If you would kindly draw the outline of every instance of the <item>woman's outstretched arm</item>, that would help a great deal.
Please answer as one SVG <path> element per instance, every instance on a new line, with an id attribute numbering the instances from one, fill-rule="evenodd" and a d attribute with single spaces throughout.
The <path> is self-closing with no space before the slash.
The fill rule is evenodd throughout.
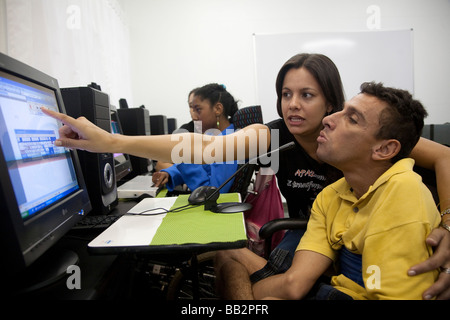
<path id="1" fill-rule="evenodd" d="M 183 133 L 168 135 L 146 136 L 132 136 L 112 134 L 98 127 L 84 117 L 75 119 L 65 114 L 42 108 L 43 113 L 62 122 L 63 126 L 59 130 L 60 138 L 55 141 L 55 145 L 68 148 L 84 150 L 98 153 L 102 152 L 113 153 L 119 152 L 165 162 L 180 163 L 196 163 L 200 164 L 218 162 L 249 159 L 266 152 L 270 142 L 270 131 L 267 126 L 260 124 L 251 125 L 232 134 L 221 136 L 212 136 L 193 133 Z"/>

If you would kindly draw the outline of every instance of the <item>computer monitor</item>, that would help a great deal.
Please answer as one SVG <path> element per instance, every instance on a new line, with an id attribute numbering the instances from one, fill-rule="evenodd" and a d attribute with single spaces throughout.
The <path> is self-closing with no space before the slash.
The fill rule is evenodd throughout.
<path id="1" fill-rule="evenodd" d="M 53 257 L 46 260 L 46 255 L 55 244 L 86 214 L 91 210 L 91 206 L 76 151 L 54 146 L 53 142 L 58 138 L 60 123 L 42 113 L 41 106 L 64 113 L 65 109 L 57 80 L 33 68 L 6 55 L 0 53 L 0 223 L 1 259 L 0 266 L 3 275 L 10 277 L 24 273 L 38 261 L 45 261 L 49 265 L 71 263 L 74 259 L 73 255 L 57 262 Z"/>
<path id="2" fill-rule="evenodd" d="M 126 135 L 138 135 L 138 136 L 151 134 L 150 127 L 150 122 L 149 111 L 145 108 L 140 107 L 138 108 L 123 108 L 117 109 L 117 114 L 118 114 L 123 132 Z M 134 156 L 130 156 L 133 171 L 126 177 L 131 179 L 138 175 L 143 175 L 147 174 L 153 170 L 152 160 Z"/>
<path id="3" fill-rule="evenodd" d="M 114 159 L 116 179 L 118 183 L 129 174 L 132 170 L 132 166 L 129 154 L 117 153 L 113 153 Z M 120 120 L 117 114 L 117 110 L 115 106 L 111 105 L 110 109 L 111 115 L 111 132 L 114 134 L 124 134 L 121 126 Z"/>
<path id="4" fill-rule="evenodd" d="M 168 134 L 172 134 L 177 128 L 177 119 L 173 118 L 167 118 L 168 132 Z"/>
<path id="5" fill-rule="evenodd" d="M 151 135 L 164 135 L 168 134 L 168 126 L 167 117 L 164 115 L 150 115 L 150 127 Z"/>

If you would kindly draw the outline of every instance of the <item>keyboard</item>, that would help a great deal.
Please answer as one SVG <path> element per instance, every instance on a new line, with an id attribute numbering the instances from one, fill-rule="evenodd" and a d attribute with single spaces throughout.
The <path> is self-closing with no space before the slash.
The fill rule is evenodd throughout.
<path id="1" fill-rule="evenodd" d="M 155 187 L 152 181 L 152 175 L 140 175 L 135 177 L 131 180 L 125 183 L 117 188 L 118 198 L 130 199 L 134 198 L 138 198 L 143 195 L 152 197 L 156 197 L 160 191 L 162 187 Z"/>
<path id="2" fill-rule="evenodd" d="M 75 225 L 72 229 L 76 230 L 85 229 L 105 229 L 107 228 L 122 216 L 120 215 L 87 215 Z"/>

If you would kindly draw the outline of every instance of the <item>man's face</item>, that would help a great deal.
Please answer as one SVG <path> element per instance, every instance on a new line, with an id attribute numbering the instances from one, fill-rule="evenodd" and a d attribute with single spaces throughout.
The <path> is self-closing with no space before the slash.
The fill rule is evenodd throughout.
<path id="1" fill-rule="evenodd" d="M 373 96 L 365 94 L 359 94 L 346 103 L 343 110 L 326 117 L 323 120 L 324 129 L 321 132 L 317 140 L 318 144 L 317 154 L 320 159 L 338 168 L 343 171 L 359 166 L 367 166 L 372 156 L 372 152 L 379 146 L 380 141 L 375 138 L 380 126 L 379 121 L 381 112 L 387 106 L 384 102 Z"/>

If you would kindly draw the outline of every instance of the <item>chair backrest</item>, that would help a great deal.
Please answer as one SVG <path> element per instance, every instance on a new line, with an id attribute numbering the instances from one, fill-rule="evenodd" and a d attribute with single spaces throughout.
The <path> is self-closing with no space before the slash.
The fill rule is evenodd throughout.
<path id="1" fill-rule="evenodd" d="M 241 129 L 249 125 L 256 123 L 263 123 L 263 118 L 262 113 L 261 106 L 257 105 L 258 106 L 251 106 L 239 109 L 234 115 L 232 119 L 233 124 L 236 130 L 237 129 Z"/>
<path id="2" fill-rule="evenodd" d="M 439 204 L 439 197 L 437 192 L 437 188 L 436 177 L 434 170 L 427 169 L 419 166 L 415 165 L 413 169 L 417 173 L 422 177 L 422 181 L 428 188 L 432 194 L 436 204 Z"/>

